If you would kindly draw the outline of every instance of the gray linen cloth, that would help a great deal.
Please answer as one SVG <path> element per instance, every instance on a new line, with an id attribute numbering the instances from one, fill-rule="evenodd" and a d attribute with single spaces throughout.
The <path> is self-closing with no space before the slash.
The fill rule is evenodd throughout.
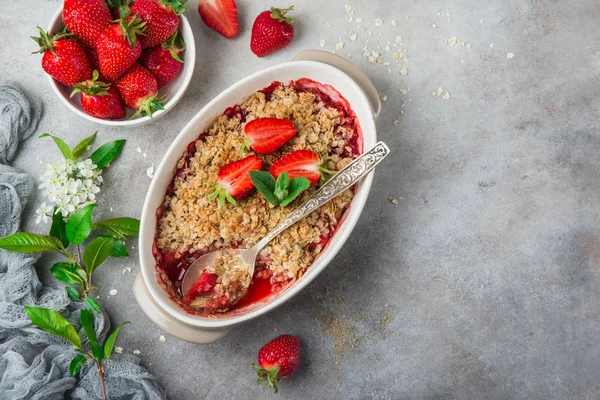
<path id="1" fill-rule="evenodd" d="M 94 365 L 90 361 L 75 378 L 69 375 L 68 366 L 75 354 L 71 345 L 61 338 L 52 335 L 32 325 L 23 309 L 24 305 L 49 308 L 59 311 L 79 330 L 79 304 L 70 302 L 63 288 L 57 289 L 43 286 L 35 271 L 34 265 L 40 255 L 15 253 L 0 250 L 0 400 L 40 399 L 47 400 L 68 398 L 77 399 L 101 399 L 99 379 Z M 0 86 L 0 238 L 18 231 L 21 216 L 33 186 L 31 178 L 7 165 L 14 157 L 19 141 L 25 140 L 36 130 L 41 114 L 41 105 L 39 101 L 28 96 L 18 84 L 10 83 Z M 139 365 L 140 360 L 137 356 L 113 353 L 112 359 L 106 362 L 105 382 L 109 400 L 135 399 L 165 399 L 166 395 L 153 376 Z M 110 319 L 105 315 L 96 315 L 95 326 L 99 339 L 104 340 L 110 328 Z"/>

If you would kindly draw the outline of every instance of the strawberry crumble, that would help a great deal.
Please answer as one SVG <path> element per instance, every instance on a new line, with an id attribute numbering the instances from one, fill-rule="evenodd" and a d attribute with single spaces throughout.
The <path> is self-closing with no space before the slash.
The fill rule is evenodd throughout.
<path id="1" fill-rule="evenodd" d="M 327 170 L 338 171 L 362 153 L 362 137 L 356 116 L 345 99 L 332 87 L 303 78 L 286 84 L 275 82 L 245 99 L 241 104 L 228 108 L 211 126 L 189 145 L 187 150 L 178 161 L 174 176 L 161 206 L 157 211 L 157 232 L 154 244 L 157 279 L 173 300 L 189 313 L 204 315 L 227 310 L 207 305 L 206 299 L 192 298 L 181 292 L 181 280 L 189 265 L 200 256 L 214 250 L 232 248 L 248 248 L 256 243 L 280 223 L 320 187 L 318 183 L 303 192 L 286 207 L 271 204 L 256 190 L 232 204 L 228 203 L 221 205 L 209 198 L 221 167 L 250 155 L 259 157 L 266 172 L 276 161 L 297 150 L 309 150 L 318 154 Z M 232 308 L 243 308 L 287 287 L 301 276 L 323 250 L 339 224 L 353 197 L 353 189 L 347 191 L 286 230 L 268 244 L 259 254 L 257 264 L 247 296 Z M 258 118 L 274 118 L 290 120 L 298 133 L 276 151 L 269 154 L 255 154 L 251 148 L 240 154 L 245 138 L 243 131 L 246 124 Z M 212 300 L 220 297 L 222 302 L 236 295 L 235 287 L 244 287 L 243 280 L 251 278 L 228 260 L 222 260 L 214 267 L 220 271 L 211 278 L 197 284 L 198 290 L 209 292 Z"/>

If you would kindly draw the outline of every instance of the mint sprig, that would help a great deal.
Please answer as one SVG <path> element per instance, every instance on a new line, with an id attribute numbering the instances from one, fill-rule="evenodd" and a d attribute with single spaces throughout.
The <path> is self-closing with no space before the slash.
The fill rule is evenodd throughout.
<path id="1" fill-rule="evenodd" d="M 307 178 L 301 177 L 290 179 L 286 172 L 280 174 L 277 180 L 268 172 L 264 171 L 250 171 L 249 175 L 256 188 L 265 198 L 269 203 L 285 207 L 292 201 L 302 192 L 310 187 L 310 182 Z"/>

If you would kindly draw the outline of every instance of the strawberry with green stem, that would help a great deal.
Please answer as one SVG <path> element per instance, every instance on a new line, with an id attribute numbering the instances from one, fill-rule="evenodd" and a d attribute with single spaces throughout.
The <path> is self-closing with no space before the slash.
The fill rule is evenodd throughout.
<path id="1" fill-rule="evenodd" d="M 273 7 L 269 10 L 261 13 L 256 18 L 252 27 L 251 41 L 250 45 L 251 51 L 259 57 L 263 57 L 279 50 L 287 46 L 292 40 L 294 36 L 294 29 L 293 27 L 294 19 L 287 16 L 287 13 L 293 9 L 293 5 L 288 8 L 282 9 Z"/>
<path id="2" fill-rule="evenodd" d="M 92 76 L 92 70 L 86 53 L 82 45 L 75 40 L 71 34 L 62 32 L 50 37 L 48 33 L 38 26 L 40 37 L 31 37 L 41 47 L 38 51 L 33 53 L 43 53 L 42 60 L 42 67 L 44 71 L 60 82 L 70 87 L 80 82 L 90 79 Z"/>
<path id="3" fill-rule="evenodd" d="M 293 374 L 300 364 L 300 339 L 292 335 L 287 334 L 276 337 L 266 344 L 258 351 L 258 364 L 253 364 L 254 369 L 257 373 L 259 377 L 257 381 L 259 385 L 265 383 L 274 389 L 276 394 L 278 390 L 278 383 L 283 379 Z"/>
<path id="4" fill-rule="evenodd" d="M 127 16 L 122 8 L 119 22 L 111 25 L 103 31 L 97 39 L 96 45 L 101 74 L 109 81 L 115 81 L 123 75 L 136 61 L 141 56 L 142 48 L 138 36 L 144 34 L 146 23 L 139 18 Z"/>
<path id="5" fill-rule="evenodd" d="M 96 118 L 105 119 L 120 119 L 125 117 L 126 111 L 124 106 L 121 101 L 120 96 L 116 88 L 107 83 L 102 82 L 98 80 L 100 74 L 94 69 L 92 79 L 76 84 L 71 94 L 72 98 L 76 93 L 80 93 L 80 99 L 82 107 L 88 114 Z"/>
<path id="6" fill-rule="evenodd" d="M 140 40 L 143 48 L 149 48 L 159 45 L 168 39 L 177 32 L 179 25 L 179 15 L 184 14 L 186 0 L 136 0 L 131 7 L 131 13 L 135 15 L 147 24 L 145 34 Z"/>
<path id="7" fill-rule="evenodd" d="M 212 193 L 208 196 L 209 200 L 213 200 L 218 199 L 218 203 L 220 207 L 224 206 L 226 201 L 233 205 L 236 205 L 236 200 L 244 197 L 255 187 L 251 179 L 249 173 L 260 170 L 262 166 L 262 161 L 256 155 L 252 155 L 245 158 L 230 163 L 221 168 L 218 175 L 216 184 L 212 188 Z"/>
<path id="8" fill-rule="evenodd" d="M 181 68 L 183 62 L 178 55 L 185 50 L 186 46 L 180 34 L 177 31 L 173 36 L 159 46 L 144 50 L 138 62 L 146 67 L 156 78 L 159 89 L 166 85 L 177 76 Z"/>
<path id="9" fill-rule="evenodd" d="M 158 110 L 163 110 L 167 96 L 159 96 L 157 81 L 150 71 L 138 63 L 134 63 L 134 65 L 120 78 L 115 83 L 116 87 L 119 92 L 124 103 L 129 107 L 138 111 L 130 118 L 135 118 L 140 115 L 152 117 L 153 113 Z"/>
<path id="10" fill-rule="evenodd" d="M 111 24 L 112 17 L 108 6 L 104 0 L 65 0 L 63 6 L 62 19 L 69 32 L 73 33 L 73 35 L 84 43 L 88 47 L 95 49 L 98 36 Z"/>

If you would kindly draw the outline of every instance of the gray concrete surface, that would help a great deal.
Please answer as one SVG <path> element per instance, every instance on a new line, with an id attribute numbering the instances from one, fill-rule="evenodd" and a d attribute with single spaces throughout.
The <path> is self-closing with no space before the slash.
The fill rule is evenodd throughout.
<path id="1" fill-rule="evenodd" d="M 41 70 L 39 56 L 29 56 L 35 45 L 28 38 L 38 24 L 45 26 L 57 6 L 57 1 L 15 2 L 1 0 L 0 31 L 1 79 L 16 79 L 43 99 L 46 111 L 39 131 L 56 133 L 72 144 L 98 129 L 100 142 L 125 137 L 128 141 L 122 156 L 105 175 L 98 216 L 138 216 L 150 181 L 145 169 L 158 164 L 168 145 L 191 117 L 217 93 L 253 71 L 288 60 L 301 50 L 317 48 L 323 38 L 329 51 L 343 40 L 342 55 L 352 54 L 352 60 L 368 74 L 387 99 L 377 125 L 379 137 L 391 146 L 395 155 L 379 168 L 363 215 L 345 247 L 315 283 L 283 307 L 235 330 L 215 345 L 190 345 L 167 335 L 165 344 L 158 341 L 162 333 L 139 311 L 130 289 L 138 269 L 135 250 L 129 260 L 113 261 L 98 272 L 97 283 L 106 290 L 101 299 L 114 321 L 131 320 L 117 343 L 128 352 L 139 349 L 144 363 L 159 379 L 173 399 L 287 398 L 292 399 L 600 399 L 600 99 L 599 2 L 592 0 L 565 2 L 547 0 L 347 1 L 355 12 L 349 23 L 343 1 L 295 1 L 296 37 L 287 49 L 265 59 L 257 59 L 248 48 L 252 18 L 272 4 L 287 5 L 279 1 L 239 1 L 241 35 L 229 42 L 203 26 L 191 1 L 188 14 L 196 36 L 198 55 L 193 81 L 183 100 L 169 115 L 147 127 L 125 130 L 104 128 L 81 120 L 56 100 Z M 295 376 L 284 382 L 277 397 L 257 386 L 250 365 L 263 342 L 285 331 L 302 337 L 302 364 Z M 53 161 L 59 154 L 48 141 L 32 139 L 23 144 L 15 166 L 38 178 L 43 162 Z M 396 35 L 401 35 L 410 56 L 408 75 L 401 75 L 392 56 Z M 390 66 L 370 64 L 361 53 L 366 41 Z M 43 199 L 34 193 L 24 227 L 37 232 L 33 212 Z M 45 257 L 37 268 L 47 283 L 56 284 L 47 273 L 51 260 Z M 454 36 L 470 46 L 439 45 Z M 449 99 L 431 95 L 439 86 L 451 93 Z M 108 296 L 109 289 L 118 289 L 117 296 Z M 147 157 L 135 150 L 140 145 Z M 384 51 L 389 40 L 392 52 Z M 131 273 L 121 273 L 129 265 Z"/>

